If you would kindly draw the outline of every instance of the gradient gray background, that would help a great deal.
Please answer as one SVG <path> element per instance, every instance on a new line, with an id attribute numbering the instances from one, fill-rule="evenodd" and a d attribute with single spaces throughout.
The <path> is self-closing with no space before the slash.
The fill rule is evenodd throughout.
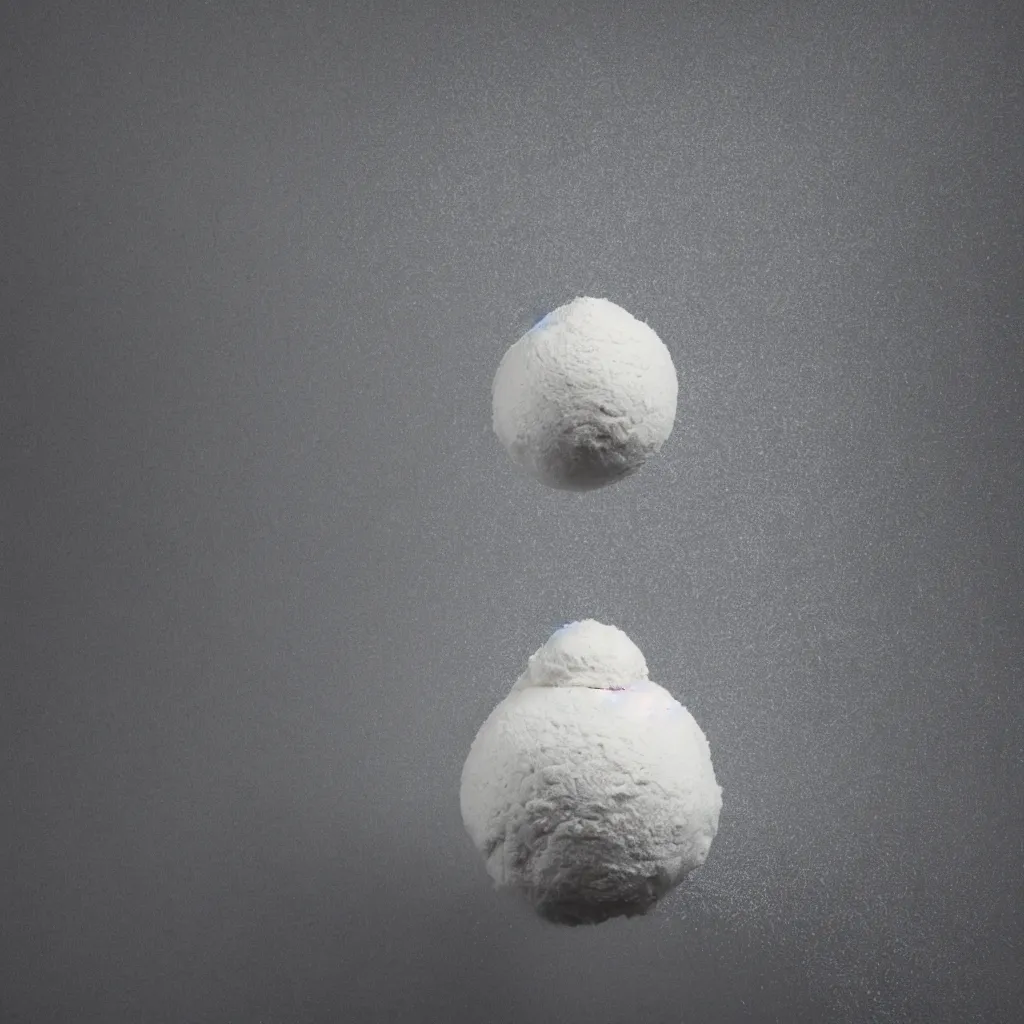
<path id="1" fill-rule="evenodd" d="M 1024 1018 L 1024 799 L 1022 645 L 1024 16 L 1018 3 L 462 3 L 235 3 L 9 3 L 3 6 L 3 745 L 0 1018 L 3 1024 L 405 1022 L 1004 1022 Z M 476 729 L 554 627 L 586 615 L 623 627 L 708 733 L 726 800 L 706 869 L 650 919 L 559 931 L 494 893 L 459 821 L 459 768 Z M 679 420 L 663 454 L 629 482 L 584 496 L 547 491 L 516 473 L 490 433 L 490 381 L 502 352 L 537 316 L 580 293 L 609 297 L 651 322 L 670 347 L 682 378 Z"/>

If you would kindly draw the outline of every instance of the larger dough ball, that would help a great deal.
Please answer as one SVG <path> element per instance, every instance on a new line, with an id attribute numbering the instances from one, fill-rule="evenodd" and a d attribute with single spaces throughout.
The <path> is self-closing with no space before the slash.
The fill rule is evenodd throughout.
<path id="1" fill-rule="evenodd" d="M 673 429 L 678 391 L 676 372 L 669 351 L 653 329 L 608 299 L 580 297 L 554 310 L 507 349 L 493 381 L 493 428 L 513 460 L 546 485 L 559 489 L 583 491 L 599 488 L 634 473 L 661 447 Z"/>
<path id="2" fill-rule="evenodd" d="M 705 861 L 717 830 L 722 801 L 706 738 L 693 717 L 665 689 L 650 680 L 644 656 L 621 630 L 590 620 L 563 627 L 530 659 L 526 670 L 479 730 L 463 766 L 460 800 L 464 824 L 496 887 L 517 890 L 548 921 L 567 925 L 596 924 L 614 917 L 644 915 L 669 891 Z"/>

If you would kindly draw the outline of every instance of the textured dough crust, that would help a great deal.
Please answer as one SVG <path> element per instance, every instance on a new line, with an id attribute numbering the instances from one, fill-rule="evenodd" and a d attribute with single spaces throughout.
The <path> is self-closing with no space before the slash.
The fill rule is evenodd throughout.
<path id="1" fill-rule="evenodd" d="M 514 461 L 549 487 L 578 491 L 596 489 L 636 472 L 669 438 L 676 413 L 678 382 L 670 353 L 653 329 L 614 303 L 602 298 L 580 297 L 550 313 L 509 348 L 498 367 L 492 387 L 494 431 Z"/>
<path id="2" fill-rule="evenodd" d="M 540 915 L 556 923 L 574 925 L 648 913 L 662 896 L 704 862 L 717 829 L 722 800 L 706 738 L 691 714 L 662 687 L 648 679 L 642 655 L 620 630 L 589 621 L 561 629 L 536 655 L 508 697 L 495 708 L 474 740 L 462 773 L 461 808 L 465 826 L 496 885 L 522 891 Z M 602 642 L 611 651 L 612 672 L 599 658 Z M 553 666 L 550 675 L 537 670 L 545 661 Z M 628 658 L 627 644 L 640 660 Z"/>

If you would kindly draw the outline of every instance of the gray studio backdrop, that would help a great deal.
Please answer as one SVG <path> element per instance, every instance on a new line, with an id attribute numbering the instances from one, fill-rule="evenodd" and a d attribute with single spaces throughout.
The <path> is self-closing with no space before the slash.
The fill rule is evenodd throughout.
<path id="1" fill-rule="evenodd" d="M 898 1022 L 1015 1024 L 1024 1017 L 1021 508 L 1024 21 L 1018 3 L 741 3 L 265 2 L 99 3 L 4 3 L 2 10 L 2 734 L 0 1018 L 4 1024 L 200 1024 Z M 707 866 L 651 918 L 573 930 L 550 928 L 492 890 L 458 817 L 458 772 L 474 732 L 553 628 L 587 615 L 623 627 L 708 733 L 726 802 Z M 504 348 L 548 309 L 580 294 L 609 297 L 652 324 L 670 347 L 682 380 L 677 428 L 660 456 L 627 482 L 585 496 L 547 491 L 516 473 L 490 433 L 490 381 Z"/>

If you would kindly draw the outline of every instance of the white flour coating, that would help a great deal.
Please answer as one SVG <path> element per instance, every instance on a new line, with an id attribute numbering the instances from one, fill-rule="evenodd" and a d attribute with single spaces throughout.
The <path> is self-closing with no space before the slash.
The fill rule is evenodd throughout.
<path id="1" fill-rule="evenodd" d="M 494 431 L 514 461 L 546 485 L 567 490 L 591 490 L 613 482 L 638 470 L 664 443 L 672 431 L 676 411 L 678 383 L 670 353 L 653 329 L 614 303 L 603 298 L 580 297 L 551 312 L 509 348 L 498 367 L 492 389 Z"/>
<path id="2" fill-rule="evenodd" d="M 460 799 L 464 824 L 497 887 L 510 887 L 523 893 L 541 916 L 555 923 L 577 925 L 648 913 L 662 896 L 704 862 L 717 829 L 722 802 L 706 738 L 693 717 L 665 689 L 650 680 L 644 656 L 621 630 L 588 619 L 559 629 L 530 659 L 527 669 L 479 730 L 463 768 Z"/>

